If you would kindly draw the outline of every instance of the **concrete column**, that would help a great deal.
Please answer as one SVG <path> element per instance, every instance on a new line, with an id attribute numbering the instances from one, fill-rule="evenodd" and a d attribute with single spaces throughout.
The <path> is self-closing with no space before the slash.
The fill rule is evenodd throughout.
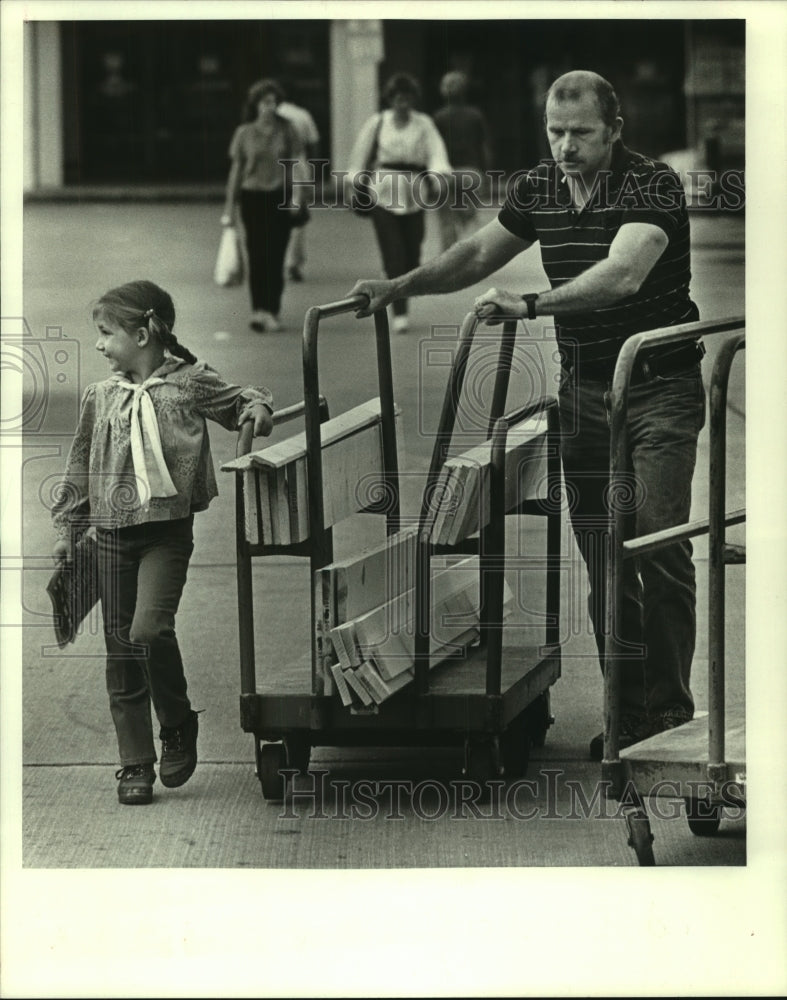
<path id="1" fill-rule="evenodd" d="M 338 20 L 332 22 L 330 40 L 331 53 L 330 64 L 332 136 L 331 162 L 334 169 L 346 169 L 352 145 L 363 123 L 379 109 L 378 66 L 383 57 L 383 28 L 380 20 Z"/>
<path id="2" fill-rule="evenodd" d="M 55 22 L 26 22 L 24 35 L 25 43 L 24 148 L 25 157 L 24 174 L 24 190 L 62 186 L 64 174 L 63 168 L 62 75 L 59 25 Z"/>

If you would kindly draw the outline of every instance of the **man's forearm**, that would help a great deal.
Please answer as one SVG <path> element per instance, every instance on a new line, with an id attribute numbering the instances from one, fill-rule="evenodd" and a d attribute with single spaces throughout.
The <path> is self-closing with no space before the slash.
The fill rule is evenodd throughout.
<path id="1" fill-rule="evenodd" d="M 448 293 L 460 290 L 474 284 L 490 274 L 496 268 L 496 264 L 492 263 L 481 255 L 471 239 L 459 242 L 438 257 L 394 280 L 397 298 Z"/>
<path id="2" fill-rule="evenodd" d="M 536 305 L 538 315 L 564 315 L 572 313 L 589 311 L 611 305 L 636 292 L 640 286 L 631 276 L 625 265 L 607 259 L 596 264 L 575 278 L 556 288 L 540 293 Z"/>

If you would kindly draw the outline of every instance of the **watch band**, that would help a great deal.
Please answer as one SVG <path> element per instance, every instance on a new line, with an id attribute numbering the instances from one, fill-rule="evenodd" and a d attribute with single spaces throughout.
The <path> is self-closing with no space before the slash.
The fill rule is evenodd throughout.
<path id="1" fill-rule="evenodd" d="M 537 317 L 535 304 L 538 297 L 538 293 L 527 293 L 522 296 L 522 300 L 526 302 L 527 306 L 527 317 L 529 320 L 533 320 Z"/>

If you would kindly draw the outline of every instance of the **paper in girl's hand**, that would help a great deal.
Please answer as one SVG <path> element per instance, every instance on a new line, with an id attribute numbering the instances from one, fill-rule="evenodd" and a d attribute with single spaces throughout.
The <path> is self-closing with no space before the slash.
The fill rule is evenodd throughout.
<path id="1" fill-rule="evenodd" d="M 243 260 L 241 252 L 237 230 L 234 226 L 223 226 L 219 248 L 214 271 L 214 282 L 221 287 L 232 287 L 243 283 L 244 273 Z"/>

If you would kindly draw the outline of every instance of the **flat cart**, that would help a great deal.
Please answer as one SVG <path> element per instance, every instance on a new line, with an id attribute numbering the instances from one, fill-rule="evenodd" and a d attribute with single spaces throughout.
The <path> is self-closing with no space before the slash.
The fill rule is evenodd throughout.
<path id="1" fill-rule="evenodd" d="M 745 806 L 746 775 L 743 710 L 725 706 L 725 643 L 724 639 L 726 566 L 745 563 L 745 547 L 726 544 L 726 527 L 745 521 L 745 508 L 726 512 L 726 430 L 728 381 L 732 362 L 745 345 L 743 318 L 736 317 L 719 321 L 699 322 L 637 334 L 624 343 L 615 369 L 611 397 L 610 497 L 625 496 L 627 395 L 635 357 L 642 349 L 706 336 L 733 332 L 720 346 L 712 371 L 709 398 L 710 426 L 709 517 L 636 538 L 624 539 L 624 504 L 610 504 L 610 558 L 607 569 L 607 603 L 604 702 L 605 732 L 602 777 L 614 799 L 620 801 L 627 825 L 629 841 L 641 866 L 654 866 L 653 838 L 645 803 L 652 794 L 683 798 L 689 827 L 693 834 L 703 837 L 717 832 L 724 806 L 738 808 Z M 624 560 L 678 541 L 708 534 L 709 559 L 708 630 L 708 710 L 684 725 L 655 735 L 620 751 L 619 647 L 615 625 L 622 607 L 622 569 Z"/>
<path id="2" fill-rule="evenodd" d="M 275 423 L 304 414 L 308 495 L 308 539 L 291 545 L 254 544 L 247 538 L 243 475 L 236 473 L 236 534 L 242 729 L 253 735 L 256 769 L 264 799 L 282 800 L 290 777 L 308 769 L 312 746 L 465 746 L 467 773 L 482 781 L 498 776 L 504 766 L 509 773 L 524 773 L 531 743 L 542 743 L 550 723 L 548 689 L 560 675 L 559 616 L 560 500 L 524 501 L 518 510 L 547 518 L 546 643 L 525 648 L 504 642 L 499 608 L 505 558 L 504 469 L 505 442 L 509 425 L 532 411 L 546 413 L 549 479 L 559 483 L 558 427 L 555 400 L 546 399 L 507 415 L 503 413 L 508 382 L 506 356 L 510 359 L 517 326 L 507 323 L 500 341 L 501 361 L 491 408 L 492 454 L 489 501 L 492 521 L 474 538 L 466 539 L 456 551 L 478 553 L 482 607 L 479 645 L 446 663 L 429 663 L 430 559 L 440 548 L 430 543 L 428 491 L 446 456 L 476 323 L 472 315 L 465 319 L 454 358 L 418 523 L 415 603 L 417 610 L 414 680 L 380 704 L 365 708 L 344 705 L 325 667 L 337 659 L 328 636 L 319 591 L 319 573 L 333 561 L 333 533 L 326 521 L 323 499 L 322 428 L 328 416 L 326 401 L 320 393 L 317 344 L 320 321 L 362 308 L 367 299 L 356 297 L 309 309 L 303 329 L 303 402 L 275 415 Z M 311 661 L 274 663 L 259 671 L 255 654 L 252 559 L 283 554 L 308 557 L 311 571 Z M 383 482 L 365 511 L 385 516 L 388 537 L 400 532 L 399 479 L 388 323 L 384 309 L 374 314 L 380 399 Z M 246 455 L 253 445 L 246 426 L 239 433 L 237 455 Z"/>

